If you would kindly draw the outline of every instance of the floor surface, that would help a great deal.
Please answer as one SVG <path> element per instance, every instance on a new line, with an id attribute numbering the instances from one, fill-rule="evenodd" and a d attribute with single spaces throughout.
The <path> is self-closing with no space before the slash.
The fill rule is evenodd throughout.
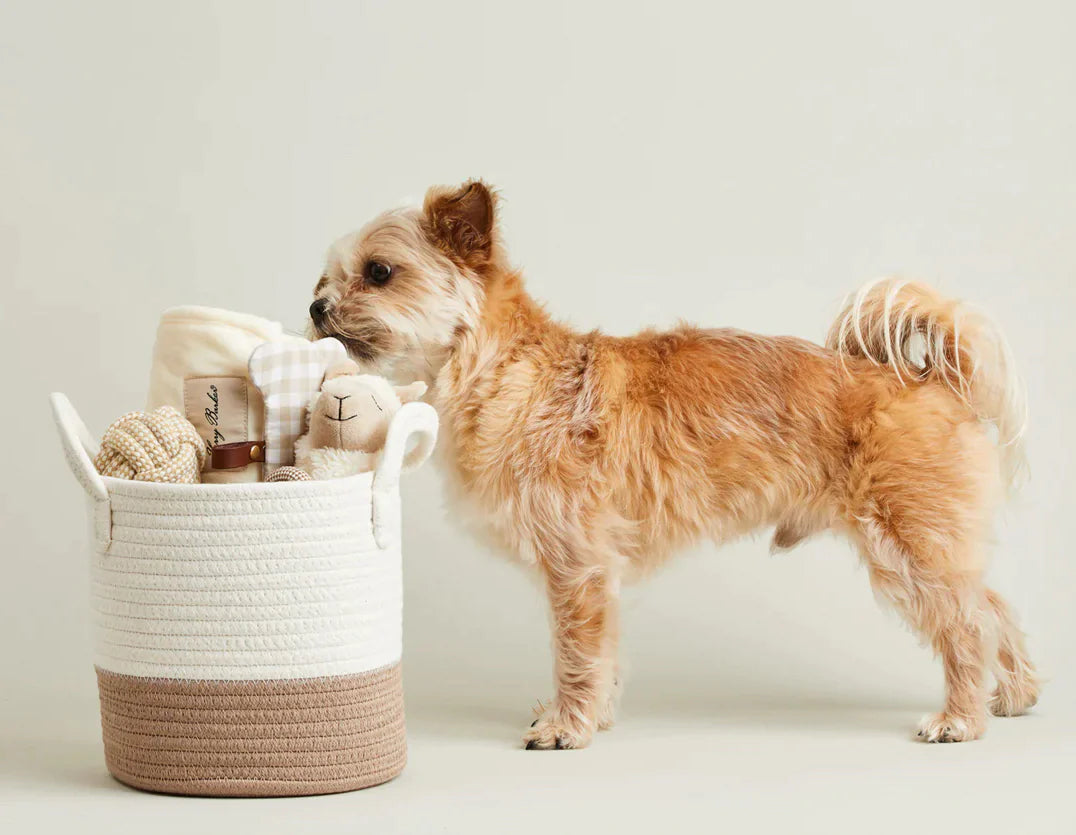
<path id="1" fill-rule="evenodd" d="M 336 796 L 269 800 L 232 800 L 180 798 L 141 793 L 114 782 L 105 771 L 97 732 L 78 716 L 48 726 L 4 729 L 0 798 L 4 833 L 67 831 L 180 833 L 251 832 L 477 833 L 723 831 L 727 832 L 1076 833 L 1076 726 L 1057 717 L 1071 713 L 1048 702 L 1031 716 L 991 722 L 987 736 L 974 743 L 930 746 L 909 741 L 918 713 L 916 706 L 857 707 L 821 702 L 797 705 L 677 707 L 635 704 L 613 731 L 602 733 L 587 751 L 527 752 L 517 745 L 524 718 L 513 711 L 463 705 L 411 711 L 409 765 L 399 779 L 378 788 Z"/>

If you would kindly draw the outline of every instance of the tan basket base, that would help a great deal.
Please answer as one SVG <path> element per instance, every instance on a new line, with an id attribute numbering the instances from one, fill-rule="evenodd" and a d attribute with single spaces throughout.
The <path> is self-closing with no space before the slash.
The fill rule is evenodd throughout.
<path id="1" fill-rule="evenodd" d="M 310 795 L 349 791 L 385 782 L 400 773 L 407 759 L 400 664 L 365 674 L 296 680 L 260 681 L 184 681 L 131 677 L 97 669 L 106 760 L 110 773 L 122 783 L 144 790 L 185 795 L 249 797 Z"/>

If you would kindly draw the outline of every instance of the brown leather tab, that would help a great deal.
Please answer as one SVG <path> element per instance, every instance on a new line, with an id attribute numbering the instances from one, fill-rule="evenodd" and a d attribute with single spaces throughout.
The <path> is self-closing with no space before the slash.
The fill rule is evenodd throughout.
<path id="1" fill-rule="evenodd" d="M 213 448 L 211 461 L 213 469 L 233 469 L 264 461 L 264 443 L 260 441 L 244 441 L 219 445 Z"/>

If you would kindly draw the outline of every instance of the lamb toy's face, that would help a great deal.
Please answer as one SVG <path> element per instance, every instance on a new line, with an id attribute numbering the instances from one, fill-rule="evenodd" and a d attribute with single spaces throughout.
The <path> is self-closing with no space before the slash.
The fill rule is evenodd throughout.
<path id="1" fill-rule="evenodd" d="M 427 388 L 423 382 L 417 382 L 405 387 L 394 387 L 382 377 L 352 373 L 350 368 L 329 370 L 320 392 L 311 402 L 308 412 L 310 443 L 312 448 L 334 448 L 372 453 L 382 449 L 390 421 L 403 403 L 420 398 Z"/>

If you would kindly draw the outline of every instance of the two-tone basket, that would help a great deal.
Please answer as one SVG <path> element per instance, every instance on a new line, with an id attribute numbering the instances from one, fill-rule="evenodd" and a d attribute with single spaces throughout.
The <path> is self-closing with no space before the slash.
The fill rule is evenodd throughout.
<path id="1" fill-rule="evenodd" d="M 97 446 L 65 396 L 53 394 L 52 406 L 70 467 L 90 498 L 93 634 L 107 768 L 119 781 L 142 789 L 181 794 L 233 796 L 305 795 L 353 790 L 390 780 L 404 768 L 406 749 L 401 673 L 402 605 L 399 475 L 425 461 L 436 440 L 437 421 L 434 409 L 423 403 L 405 404 L 394 417 L 377 471 L 331 481 L 182 485 L 137 482 L 99 476 L 91 462 Z"/>

